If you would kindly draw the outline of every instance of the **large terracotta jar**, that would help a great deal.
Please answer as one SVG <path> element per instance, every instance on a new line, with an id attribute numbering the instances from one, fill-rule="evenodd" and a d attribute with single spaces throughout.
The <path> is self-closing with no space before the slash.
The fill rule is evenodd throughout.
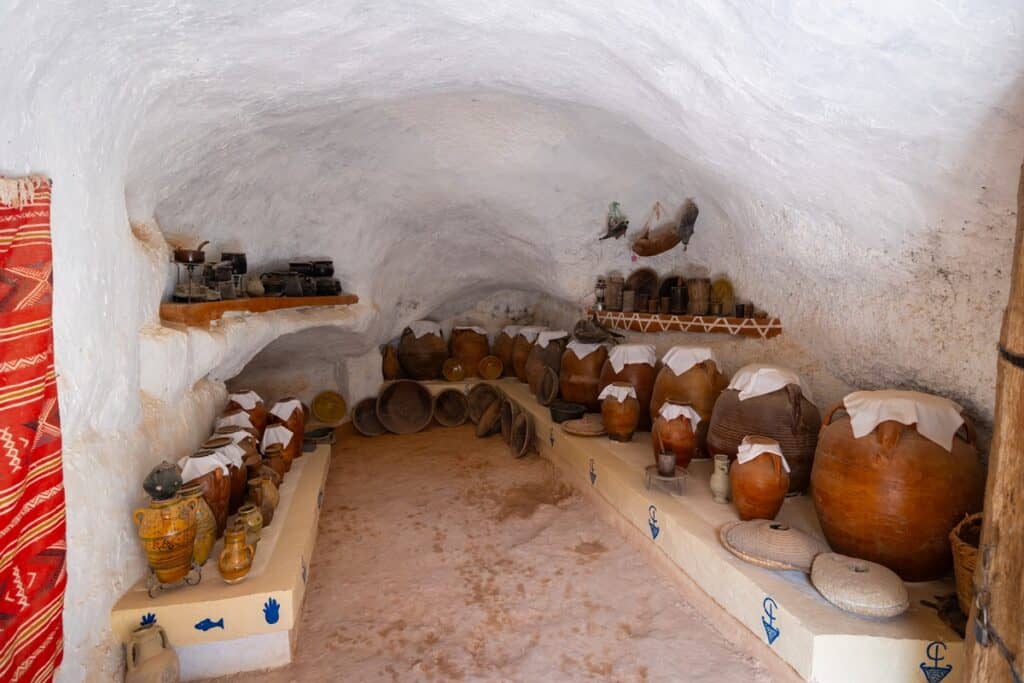
<path id="1" fill-rule="evenodd" d="M 448 357 L 448 347 L 444 340 L 439 326 L 433 325 L 422 325 L 416 323 L 416 331 L 411 327 L 407 327 L 403 332 L 400 339 L 398 351 L 398 357 L 401 367 L 410 378 L 417 380 L 440 379 L 444 362 Z"/>
<path id="2" fill-rule="evenodd" d="M 213 452 L 221 454 L 227 462 L 230 490 L 228 514 L 234 514 L 244 501 L 248 472 L 244 462 L 244 451 L 233 443 L 229 437 L 212 437 L 202 444 L 201 453 Z"/>
<path id="3" fill-rule="evenodd" d="M 161 627 L 155 624 L 148 624 L 135 630 L 125 648 L 126 660 L 126 668 L 124 683 L 160 683 L 180 680 L 180 663 L 176 653 L 169 643 L 166 634 Z"/>
<path id="4" fill-rule="evenodd" d="M 731 497 L 741 520 L 762 519 L 774 519 L 780 510 L 789 489 L 790 479 L 787 464 L 779 454 L 758 448 L 757 442 L 743 446 L 750 449 L 748 453 L 740 456 L 730 469 Z M 769 445 L 778 448 L 778 444 L 770 439 L 762 439 Z"/>
<path id="5" fill-rule="evenodd" d="M 698 428 L 698 440 L 701 451 L 706 450 L 707 431 L 715 403 L 728 383 L 728 378 L 720 371 L 709 349 L 702 347 L 674 347 L 665 354 L 654 384 L 650 408 L 652 417 L 656 415 L 666 400 L 671 399 L 681 403 L 688 403 L 701 415 L 702 421 Z"/>
<path id="6" fill-rule="evenodd" d="M 231 489 L 231 481 L 227 471 L 227 466 L 222 464 L 220 460 L 211 458 L 211 452 L 200 451 L 179 462 L 183 470 L 183 478 L 190 477 L 184 481 L 186 487 L 192 484 L 198 485 L 202 492 L 202 496 L 209 506 L 216 520 L 218 537 L 222 535 L 227 523 Z M 203 474 L 193 477 L 188 474 L 194 471 L 203 471 Z"/>
<path id="7" fill-rule="evenodd" d="M 290 464 L 285 462 L 283 447 L 279 444 L 273 444 L 268 446 L 264 454 L 264 470 L 268 469 L 276 474 L 277 478 L 277 483 L 279 486 L 284 482 L 285 475 L 289 468 Z"/>
<path id="8" fill-rule="evenodd" d="M 676 456 L 676 467 L 685 468 L 698 453 L 698 437 L 696 424 L 700 423 L 700 415 L 691 405 L 669 400 L 663 405 L 655 416 L 651 430 L 652 434 L 651 439 L 655 462 L 657 465 L 658 456 L 663 452 L 673 452 Z"/>
<path id="9" fill-rule="evenodd" d="M 641 404 L 636 396 L 636 391 L 632 384 L 625 382 L 614 382 L 601 391 L 601 413 L 604 426 L 609 438 L 614 441 L 627 442 L 631 440 L 639 424 L 641 411 Z"/>
<path id="10" fill-rule="evenodd" d="M 302 443 L 302 437 L 293 431 L 285 424 L 277 424 L 268 428 L 264 435 L 262 446 L 264 453 L 273 445 L 281 445 L 282 455 L 286 464 L 286 471 L 290 471 L 294 459 L 301 455 Z"/>
<path id="11" fill-rule="evenodd" d="M 907 582 L 937 579 L 948 573 L 952 560 L 949 533 L 966 515 L 982 509 L 986 473 L 976 450 L 974 429 L 966 420 L 961 432 L 954 437 L 951 451 L 920 435 L 914 425 L 908 426 L 889 420 L 877 425 L 873 432 L 859 438 L 854 437 L 849 415 L 836 416 L 844 405 L 838 404 L 828 412 L 819 438 L 812 477 L 814 503 L 827 541 L 836 552 L 886 565 Z"/>
<path id="12" fill-rule="evenodd" d="M 184 501 L 195 501 L 196 523 L 196 532 L 193 549 L 193 559 L 199 567 L 206 564 L 217 536 L 217 524 L 212 511 L 202 496 L 202 489 L 194 484 L 182 488 L 179 492 L 180 498 Z"/>
<path id="13" fill-rule="evenodd" d="M 166 500 L 152 500 L 149 507 L 135 510 L 133 517 L 148 564 L 157 580 L 163 584 L 174 583 L 184 578 L 190 572 L 196 533 L 196 502 L 191 500 L 185 501 L 177 495 Z"/>
<path id="14" fill-rule="evenodd" d="M 601 344 L 585 344 L 571 340 L 562 356 L 559 376 L 560 392 L 564 401 L 585 405 L 590 413 L 600 410 L 600 402 L 598 398 L 600 391 L 600 374 L 608 354 L 607 347 Z"/>
<path id="15" fill-rule="evenodd" d="M 462 364 L 465 371 L 466 377 L 479 377 L 478 367 L 481 360 L 490 354 L 490 346 L 486 331 L 478 327 L 469 327 L 457 326 L 452 329 L 449 345 L 451 357 L 456 359 Z"/>
<path id="16" fill-rule="evenodd" d="M 790 467 L 790 492 L 803 492 L 808 488 L 821 421 L 818 409 L 804 397 L 800 385 L 790 384 L 773 392 L 740 401 L 738 390 L 728 389 L 722 392 L 714 407 L 707 434 L 707 448 L 711 455 L 723 453 L 734 457 L 741 440 L 747 435 L 760 435 L 777 440 Z"/>
<path id="17" fill-rule="evenodd" d="M 557 376 L 560 371 L 562 357 L 568 338 L 568 332 L 544 330 L 540 333 L 528 356 L 525 368 L 528 384 L 532 395 L 537 395 L 540 382 L 546 368 L 551 368 Z"/>
<path id="18" fill-rule="evenodd" d="M 265 428 L 267 420 L 267 408 L 261 397 L 253 390 L 247 389 L 229 393 L 228 402 L 224 412 L 229 412 L 233 410 L 240 409 L 246 412 L 249 416 L 254 428 L 261 432 Z"/>
<path id="19" fill-rule="evenodd" d="M 260 434 L 254 427 L 247 427 L 236 425 L 224 425 L 217 427 L 214 431 L 214 436 L 226 436 L 231 437 L 234 442 L 240 445 L 245 438 L 240 432 L 248 436 L 252 441 L 252 447 L 258 449 Z"/>
<path id="20" fill-rule="evenodd" d="M 502 329 L 495 339 L 492 349 L 492 354 L 496 356 L 502 361 L 503 369 L 503 376 L 507 377 L 511 377 L 515 376 L 515 371 L 513 363 L 513 350 L 514 340 L 522 326 L 516 325 L 508 325 Z"/>
<path id="21" fill-rule="evenodd" d="M 655 351 L 653 345 L 631 344 L 625 344 L 614 347 L 609 353 L 609 357 L 602 367 L 599 383 L 602 389 L 614 382 L 627 382 L 635 388 L 640 407 L 639 423 L 637 429 L 641 431 L 649 431 L 652 423 L 650 409 L 650 405 L 656 373 L 655 365 L 656 361 Z"/>
<path id="22" fill-rule="evenodd" d="M 512 360 L 512 366 L 516 377 L 522 382 L 526 383 L 528 379 L 526 368 L 529 355 L 539 334 L 544 328 L 540 327 L 523 327 L 519 331 L 513 341 Z"/>
<path id="23" fill-rule="evenodd" d="M 268 420 L 268 427 L 278 424 L 286 426 L 292 433 L 300 438 L 299 450 L 301 454 L 301 438 L 304 433 L 306 418 L 305 407 L 294 395 L 277 400 L 269 411 Z"/>

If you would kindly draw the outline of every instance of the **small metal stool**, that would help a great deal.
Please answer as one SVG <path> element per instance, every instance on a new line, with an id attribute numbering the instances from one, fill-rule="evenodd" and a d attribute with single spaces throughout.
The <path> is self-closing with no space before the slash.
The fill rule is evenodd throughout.
<path id="1" fill-rule="evenodd" d="M 652 464 L 645 468 L 644 478 L 645 488 L 650 490 L 655 483 L 664 490 L 670 491 L 675 490 L 676 495 L 682 495 L 684 482 L 687 476 L 687 470 L 677 467 L 674 475 L 668 476 L 661 475 L 658 471 L 657 465 Z"/>

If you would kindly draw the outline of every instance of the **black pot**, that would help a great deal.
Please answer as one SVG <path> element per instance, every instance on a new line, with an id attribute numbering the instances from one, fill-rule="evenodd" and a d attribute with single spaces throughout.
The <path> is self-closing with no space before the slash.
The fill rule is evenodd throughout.
<path id="1" fill-rule="evenodd" d="M 312 262 L 308 261 L 303 261 L 299 262 L 289 262 L 289 271 L 302 275 L 309 276 L 314 274 L 314 267 Z"/>
<path id="2" fill-rule="evenodd" d="M 334 265 L 332 260 L 316 260 L 312 262 L 314 277 L 325 277 L 329 278 L 334 276 Z"/>
<path id="3" fill-rule="evenodd" d="M 247 263 L 246 254 L 241 252 L 223 252 L 221 255 L 221 261 L 230 261 L 234 274 L 242 275 L 247 273 Z"/>
<path id="4" fill-rule="evenodd" d="M 336 279 L 329 277 L 316 277 L 316 294 L 319 296 L 332 296 L 338 294 L 340 291 L 340 283 Z"/>
<path id="5" fill-rule="evenodd" d="M 304 295 L 302 283 L 302 277 L 295 272 L 286 273 L 283 279 L 284 295 L 290 297 L 300 297 Z"/>
<path id="6" fill-rule="evenodd" d="M 552 420 L 557 423 L 561 423 L 571 419 L 578 419 L 583 417 L 586 412 L 586 406 L 582 404 L 573 403 L 557 400 L 550 405 L 550 412 Z"/>

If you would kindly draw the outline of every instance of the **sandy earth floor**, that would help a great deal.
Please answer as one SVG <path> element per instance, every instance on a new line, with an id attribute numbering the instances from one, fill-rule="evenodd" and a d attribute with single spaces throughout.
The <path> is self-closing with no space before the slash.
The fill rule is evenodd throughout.
<path id="1" fill-rule="evenodd" d="M 559 481 L 551 465 L 536 456 L 514 461 L 499 436 L 479 441 L 468 426 L 447 430 L 436 426 L 419 434 L 368 439 L 346 432 L 334 451 L 294 663 L 286 668 L 220 680 L 281 682 L 290 681 L 563 681 L 568 680 L 753 682 L 770 680 L 766 672 L 715 632 L 663 577 L 637 557 L 619 533 L 599 520 L 592 505 Z"/>

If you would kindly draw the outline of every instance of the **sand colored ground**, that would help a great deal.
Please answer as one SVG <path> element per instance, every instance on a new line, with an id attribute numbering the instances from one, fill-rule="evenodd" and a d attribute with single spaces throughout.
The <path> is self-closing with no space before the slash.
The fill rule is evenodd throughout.
<path id="1" fill-rule="evenodd" d="M 765 670 L 715 632 L 666 579 L 645 563 L 617 532 L 599 520 L 592 505 L 560 481 L 550 464 L 536 456 L 514 461 L 500 437 L 478 440 L 469 427 L 446 429 L 435 427 L 419 434 L 368 439 L 343 431 L 331 466 L 294 664 L 262 674 L 243 674 L 225 680 L 269 682 L 358 681 L 565 681 L 569 680 L 754 682 L 770 680 Z"/>

